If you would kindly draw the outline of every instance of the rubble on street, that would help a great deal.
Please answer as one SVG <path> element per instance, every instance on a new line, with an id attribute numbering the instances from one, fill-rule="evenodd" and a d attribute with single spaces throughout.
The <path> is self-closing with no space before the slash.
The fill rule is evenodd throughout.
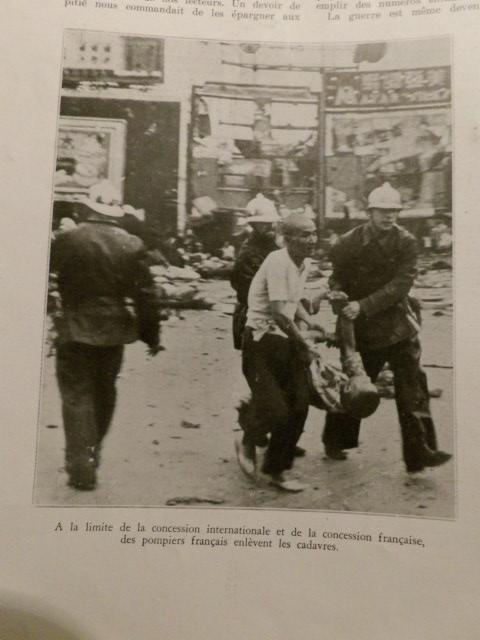
<path id="1" fill-rule="evenodd" d="M 227 280 L 204 281 L 201 277 L 188 281 L 174 278 L 175 286 L 195 286 L 212 304 L 209 310 L 187 308 L 179 314 L 173 314 L 163 324 L 164 352 L 145 363 L 144 348 L 139 342 L 127 348 L 124 366 L 118 381 L 119 400 L 112 428 L 105 442 L 97 491 L 87 494 L 75 492 L 66 486 L 63 465 L 63 431 L 51 425 L 61 425 L 60 403 L 55 376 L 53 358 L 45 358 L 35 500 L 36 504 L 161 506 L 224 507 L 304 509 L 385 513 L 447 518 L 454 518 L 454 464 L 410 478 L 405 472 L 400 453 L 400 436 L 395 407 L 386 392 L 377 412 L 365 421 L 360 449 L 350 453 L 347 461 L 339 463 L 324 458 L 321 437 L 324 413 L 312 407 L 300 443 L 308 453 L 295 463 L 295 473 L 310 487 L 301 494 L 287 495 L 277 492 L 260 476 L 255 484 L 243 476 L 236 462 L 233 443 L 238 430 L 236 407 L 248 391 L 241 372 L 240 354 L 233 349 L 231 327 L 235 298 Z M 454 450 L 451 287 L 452 270 L 433 268 L 433 258 L 423 264 L 415 286 L 422 305 L 423 325 L 422 332 L 423 356 L 433 393 L 432 408 L 442 448 Z M 325 302 L 319 314 L 326 326 L 333 327 L 335 319 Z M 326 357 L 334 362 L 338 357 L 338 350 L 325 348 Z M 322 283 L 328 278 L 328 265 L 322 265 Z M 383 388 L 389 388 L 389 373 L 385 371 Z"/>

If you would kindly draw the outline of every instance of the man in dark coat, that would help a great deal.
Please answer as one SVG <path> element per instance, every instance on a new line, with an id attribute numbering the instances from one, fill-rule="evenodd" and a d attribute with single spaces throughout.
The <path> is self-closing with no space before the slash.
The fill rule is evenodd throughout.
<path id="1" fill-rule="evenodd" d="M 415 238 L 404 229 L 396 225 L 397 215 L 402 208 L 400 194 L 387 183 L 371 192 L 368 203 L 369 222 L 344 234 L 332 248 L 330 253 L 333 269 L 330 285 L 333 290 L 345 292 L 348 302 L 340 312 L 355 323 L 355 340 L 367 373 L 374 382 L 387 361 L 394 374 L 395 395 L 401 430 L 404 460 L 408 472 L 417 472 L 429 467 L 441 465 L 450 459 L 451 455 L 437 449 L 435 430 L 429 407 L 429 395 L 426 376 L 420 367 L 419 314 L 414 311 L 413 302 L 408 295 L 417 273 L 417 244 Z M 326 456 L 339 460 L 347 458 L 344 449 L 358 447 L 360 421 L 346 414 L 327 414 L 323 438 Z"/>
<path id="2" fill-rule="evenodd" d="M 275 241 L 276 225 L 280 220 L 280 216 L 272 213 L 254 215 L 247 220 L 252 229 L 250 236 L 243 243 L 236 258 L 231 275 L 231 284 L 237 295 L 237 303 L 233 316 L 233 333 L 234 349 L 242 350 L 242 339 L 246 321 L 248 306 L 248 294 L 251 282 L 267 255 L 278 248 Z M 252 386 L 253 364 L 243 357 L 242 362 L 242 369 L 250 387 Z"/>
<path id="3" fill-rule="evenodd" d="M 124 345 L 140 339 L 147 344 L 151 355 L 155 355 L 161 348 L 159 341 L 159 319 L 153 280 L 144 259 L 144 245 L 139 238 L 128 233 L 117 224 L 123 215 L 118 192 L 110 183 L 103 181 L 90 189 L 89 196 L 84 202 L 88 209 L 87 219 L 76 228 L 58 235 L 54 241 L 51 254 L 51 272 L 56 273 L 61 302 L 61 315 L 57 318 L 56 369 L 62 401 L 63 422 L 66 442 L 66 468 L 69 478 L 69 485 L 80 490 L 95 489 L 100 447 L 112 420 L 116 398 L 115 381 L 121 367 Z"/>

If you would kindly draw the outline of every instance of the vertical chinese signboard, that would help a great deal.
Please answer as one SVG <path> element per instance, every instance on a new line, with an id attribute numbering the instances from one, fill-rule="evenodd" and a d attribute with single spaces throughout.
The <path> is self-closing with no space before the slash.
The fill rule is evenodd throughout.
<path id="1" fill-rule="evenodd" d="M 438 212 L 451 212 L 451 152 L 452 142 L 451 119 L 451 87 L 449 66 L 415 69 L 372 72 L 334 72 L 325 74 L 325 96 L 326 218 L 342 217 L 347 213 L 352 217 L 362 217 L 366 196 L 374 188 L 387 180 L 401 192 L 405 215 L 423 217 Z"/>

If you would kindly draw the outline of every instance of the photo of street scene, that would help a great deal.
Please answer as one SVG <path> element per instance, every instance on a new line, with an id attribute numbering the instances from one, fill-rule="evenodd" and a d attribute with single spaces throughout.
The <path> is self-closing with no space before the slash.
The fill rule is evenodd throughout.
<path id="1" fill-rule="evenodd" d="M 146 37 L 67 29 L 64 35 L 62 72 L 52 194 L 51 235 L 34 495 L 37 506 L 189 507 L 333 511 L 454 519 L 456 514 L 453 328 L 453 280 L 452 87 L 451 42 L 447 37 L 367 43 L 289 45 Z"/>

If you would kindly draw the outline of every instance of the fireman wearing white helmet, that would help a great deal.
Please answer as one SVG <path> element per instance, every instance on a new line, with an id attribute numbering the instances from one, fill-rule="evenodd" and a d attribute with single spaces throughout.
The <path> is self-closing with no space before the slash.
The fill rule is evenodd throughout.
<path id="1" fill-rule="evenodd" d="M 408 296 L 417 273 L 417 243 L 415 237 L 397 224 L 398 215 L 402 208 L 401 194 L 387 182 L 370 193 L 367 206 L 369 221 L 341 236 L 330 252 L 333 269 L 330 284 L 332 290 L 344 292 L 347 302 L 340 313 L 354 322 L 356 343 L 368 375 L 374 382 L 387 361 L 394 375 L 395 395 L 401 430 L 404 459 L 407 471 L 412 473 L 443 464 L 451 458 L 450 454 L 438 450 L 434 424 L 430 412 L 427 379 L 420 366 L 419 317 L 414 300 Z M 347 457 L 345 449 L 358 447 L 360 421 L 344 414 L 327 414 L 323 438 L 326 456 L 341 461 Z"/>
<path id="2" fill-rule="evenodd" d="M 262 193 L 258 193 L 252 200 L 250 200 L 246 206 L 246 211 L 248 216 L 266 216 L 270 218 L 278 218 L 275 203 L 271 200 L 265 197 Z M 250 221 L 247 219 L 248 223 Z"/>

